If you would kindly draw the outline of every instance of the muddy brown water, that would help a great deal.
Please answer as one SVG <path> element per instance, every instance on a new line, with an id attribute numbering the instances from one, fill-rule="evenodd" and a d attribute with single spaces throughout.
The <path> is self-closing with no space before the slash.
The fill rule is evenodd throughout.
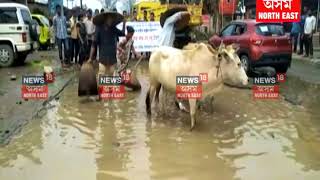
<path id="1" fill-rule="evenodd" d="M 288 81 L 281 86 L 282 94 L 289 94 L 291 98 L 300 100 L 300 105 L 294 105 L 284 100 L 252 101 L 251 90 L 243 90 L 226 87 L 215 99 L 213 113 L 205 109 L 200 112 L 195 130 L 190 133 L 189 128 L 190 122 L 189 115 L 176 110 L 170 97 L 166 98 L 165 111 L 159 111 L 160 106 L 153 106 L 153 112 L 157 111 L 150 119 L 146 116 L 144 101 L 148 80 L 146 64 L 138 68 L 138 77 L 143 86 L 141 91 L 127 93 L 126 100 L 95 102 L 77 98 L 77 81 L 66 89 L 58 101 L 52 102 L 55 107 L 51 108 L 43 118 L 31 121 L 17 137 L 7 146 L 0 148 L 0 180 L 120 180 L 124 179 L 137 180 L 220 180 L 238 179 L 245 180 L 320 180 L 320 89 L 318 85 L 306 83 L 294 77 L 288 77 Z"/>

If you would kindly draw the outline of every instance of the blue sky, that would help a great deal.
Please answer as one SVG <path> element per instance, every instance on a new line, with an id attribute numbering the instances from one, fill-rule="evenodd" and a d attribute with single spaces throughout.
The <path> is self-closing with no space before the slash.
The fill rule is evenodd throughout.
<path id="1" fill-rule="evenodd" d="M 88 7 L 92 9 L 101 9 L 102 7 L 101 3 L 97 0 L 82 0 L 84 5 L 85 3 L 87 6 Z M 74 0 L 74 6 L 80 6 L 80 0 Z M 47 3 L 49 1 L 47 0 L 34 0 L 37 2 Z M 67 6 L 67 0 L 63 0 L 64 2 L 64 6 Z M 72 7 L 72 3 L 70 1 L 68 7 L 72 8 L 70 7 Z"/>
<path id="2" fill-rule="evenodd" d="M 102 7 L 101 3 L 97 0 L 82 0 L 83 5 L 85 4 L 88 8 L 95 9 L 101 9 Z M 74 0 L 74 6 L 80 6 L 80 0 Z M 67 6 L 67 2 L 68 1 L 64 0 L 64 5 Z M 70 8 L 72 7 L 72 3 L 69 2 L 69 6 Z"/>

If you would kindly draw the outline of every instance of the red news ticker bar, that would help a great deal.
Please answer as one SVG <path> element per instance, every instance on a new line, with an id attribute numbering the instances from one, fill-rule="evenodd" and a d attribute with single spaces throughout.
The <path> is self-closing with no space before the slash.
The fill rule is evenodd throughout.
<path id="1" fill-rule="evenodd" d="M 262 92 L 267 93 L 271 92 L 272 94 L 272 92 L 279 93 L 279 85 L 274 85 L 270 86 L 262 85 L 258 86 L 260 85 L 253 85 L 252 87 L 252 91 L 255 92 Z"/>
<path id="2" fill-rule="evenodd" d="M 200 99 L 202 98 L 202 94 L 200 93 L 180 93 L 176 94 L 176 97 L 179 99 Z"/>
<path id="3" fill-rule="evenodd" d="M 131 78 L 132 72 L 122 71 L 120 74 L 121 78 L 124 83 L 130 83 L 131 82 Z"/>
<path id="4" fill-rule="evenodd" d="M 301 16 L 301 1 L 299 0 L 256 0 L 256 21 L 259 22 L 300 22 Z"/>
<path id="5" fill-rule="evenodd" d="M 254 92 L 253 94 L 253 98 L 256 99 L 279 99 L 279 93 L 274 93 L 258 92 Z"/>
<path id="6" fill-rule="evenodd" d="M 48 97 L 48 87 L 47 85 L 35 86 L 22 85 L 21 90 L 21 95 L 23 99 L 47 99 Z"/>
<path id="7" fill-rule="evenodd" d="M 202 93 L 202 86 L 200 85 L 194 86 L 196 85 L 177 85 L 176 88 L 176 93 Z"/>
<path id="8" fill-rule="evenodd" d="M 176 97 L 179 99 L 198 99 L 202 98 L 202 86 L 200 85 L 177 85 L 176 88 Z"/>
<path id="9" fill-rule="evenodd" d="M 105 86 L 99 86 L 98 89 L 99 97 L 103 99 L 121 99 L 125 98 L 125 87 L 123 85 L 117 86 L 110 86 L 103 85 Z"/>
<path id="10" fill-rule="evenodd" d="M 279 99 L 279 85 L 269 86 L 260 86 L 254 85 L 253 87 L 252 85 L 253 98 L 256 99 Z"/>

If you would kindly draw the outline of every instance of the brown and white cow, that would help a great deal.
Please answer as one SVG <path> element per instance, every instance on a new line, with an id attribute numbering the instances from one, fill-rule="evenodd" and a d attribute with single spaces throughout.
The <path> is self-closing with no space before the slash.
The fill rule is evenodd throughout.
<path id="1" fill-rule="evenodd" d="M 240 60 L 237 54 L 237 47 L 233 45 L 225 46 L 222 44 L 218 50 L 213 49 L 210 45 L 202 43 L 195 43 L 187 45 L 183 50 L 165 46 L 160 47 L 152 53 L 149 61 L 150 81 L 150 85 L 146 99 L 146 105 L 147 113 L 151 115 L 151 105 L 154 97 L 156 94 L 156 101 L 159 102 L 159 92 L 162 85 L 168 92 L 176 92 L 176 76 L 199 76 L 200 73 L 208 73 L 208 82 L 202 84 L 202 99 L 211 96 L 220 91 L 225 81 L 235 84 L 247 85 L 248 81 L 248 78 L 241 64 Z M 188 99 L 190 107 L 191 125 L 191 131 L 194 127 L 196 122 L 196 107 L 197 99 Z"/>

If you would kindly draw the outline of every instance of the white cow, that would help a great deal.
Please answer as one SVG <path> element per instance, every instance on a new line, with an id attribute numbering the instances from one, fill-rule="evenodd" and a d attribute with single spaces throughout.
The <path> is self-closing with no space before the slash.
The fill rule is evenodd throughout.
<path id="1" fill-rule="evenodd" d="M 156 101 L 159 102 L 159 92 L 162 85 L 168 92 L 176 92 L 176 76 L 199 76 L 200 73 L 208 73 L 208 82 L 202 84 L 202 99 L 211 96 L 220 91 L 225 81 L 231 82 L 237 84 L 247 85 L 248 81 L 248 78 L 242 66 L 239 58 L 236 52 L 238 49 L 235 45 L 230 45 L 226 47 L 222 44 L 218 50 L 214 50 L 210 45 L 202 43 L 198 43 L 194 44 L 190 44 L 182 50 L 165 46 L 160 47 L 152 53 L 149 61 L 150 81 L 150 85 L 146 99 L 146 105 L 147 113 L 151 115 L 151 107 L 152 101 L 156 93 Z M 191 125 L 191 131 L 194 127 L 196 122 L 196 107 L 197 99 L 188 99 L 190 107 Z"/>

